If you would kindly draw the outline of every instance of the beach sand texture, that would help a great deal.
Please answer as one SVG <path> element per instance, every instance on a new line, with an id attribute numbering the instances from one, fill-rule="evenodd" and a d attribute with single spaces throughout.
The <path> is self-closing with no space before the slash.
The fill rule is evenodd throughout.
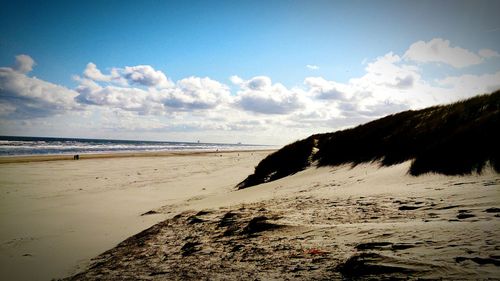
<path id="1" fill-rule="evenodd" d="M 167 205 L 185 202 L 231 191 L 235 183 L 250 173 L 258 162 L 267 155 L 269 151 L 248 152 L 192 153 L 136 154 L 104 155 L 84 156 L 78 161 L 47 161 L 47 157 L 23 157 L 18 159 L 21 163 L 0 164 L 0 280 L 46 280 L 67 276 L 85 268 L 91 258 L 114 246 L 128 237 L 173 215 L 167 213 L 141 216 L 144 212 Z M 9 157 L 8 161 L 16 163 L 16 158 Z M 65 158 L 51 156 L 50 160 Z"/>
<path id="2" fill-rule="evenodd" d="M 154 211 L 174 216 L 124 241 L 114 248 L 95 258 L 88 269 L 68 279 L 79 280 L 290 280 L 388 279 L 392 278 L 413 279 L 421 278 L 457 280 L 497 279 L 500 275 L 500 237 L 499 198 L 500 176 L 488 168 L 482 175 L 448 176 L 430 174 L 414 177 L 407 174 L 410 162 L 381 168 L 374 164 L 362 164 L 353 168 L 347 165 L 336 167 L 311 168 L 279 180 L 237 191 L 223 192 L 202 198 L 165 206 Z"/>

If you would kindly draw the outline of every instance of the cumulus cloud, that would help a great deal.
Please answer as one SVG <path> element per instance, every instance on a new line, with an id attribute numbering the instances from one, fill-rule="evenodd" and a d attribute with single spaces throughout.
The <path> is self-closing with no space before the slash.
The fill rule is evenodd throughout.
<path id="1" fill-rule="evenodd" d="M 311 70 L 318 70 L 319 68 L 319 66 L 315 65 L 307 64 L 306 67 Z"/>
<path id="2" fill-rule="evenodd" d="M 481 49 L 478 54 L 482 57 L 487 59 L 488 58 L 500 57 L 500 54 L 497 52 L 490 49 Z"/>
<path id="3" fill-rule="evenodd" d="M 458 76 L 452 76 L 446 77 L 437 81 L 440 86 L 450 87 L 454 94 L 463 98 L 472 96 L 477 94 L 488 93 L 495 91 L 500 89 L 500 70 L 495 73 L 491 74 L 476 75 L 466 74 Z"/>
<path id="4" fill-rule="evenodd" d="M 245 110 L 257 113 L 268 114 L 287 114 L 304 107 L 304 103 L 299 95 L 298 91 L 290 90 L 283 85 L 279 83 L 272 84 L 271 79 L 265 76 L 257 76 L 246 81 L 242 81 L 240 85 L 240 89 L 237 93 L 236 103 Z"/>
<path id="5" fill-rule="evenodd" d="M 236 75 L 234 75 L 230 77 L 230 81 L 234 84 L 236 85 L 240 85 L 245 81 L 242 78 Z"/>
<path id="6" fill-rule="evenodd" d="M 83 76 L 88 79 L 96 81 L 103 81 L 108 82 L 112 79 L 111 75 L 104 75 L 97 67 L 94 63 L 90 62 L 89 62 L 86 67 L 83 73 Z"/>
<path id="7" fill-rule="evenodd" d="M 78 86 L 76 90 L 79 94 L 76 98 L 78 102 L 89 105 L 95 105 L 121 109 L 128 111 L 134 111 L 141 114 L 149 114 L 160 113 L 164 111 L 161 95 L 157 93 L 152 93 L 140 88 L 132 88 L 112 86 L 101 86 L 93 82 L 94 81 L 85 80 Z"/>
<path id="8" fill-rule="evenodd" d="M 309 88 L 310 95 L 316 98 L 320 99 L 331 100 L 329 99 L 338 100 L 346 100 L 349 96 L 348 91 L 349 91 L 348 87 L 342 84 L 333 81 L 329 81 L 321 77 L 308 77 L 304 80 L 304 84 Z"/>
<path id="9" fill-rule="evenodd" d="M 419 71 L 416 66 L 401 63 L 401 58 L 397 55 L 391 52 L 377 58 L 372 62 L 367 65 L 365 69 L 366 73 L 362 78 L 366 83 L 383 85 L 400 89 L 406 89 L 411 88 L 420 77 Z"/>
<path id="10" fill-rule="evenodd" d="M 171 86 L 171 82 L 167 78 L 165 74 L 162 71 L 156 70 L 152 67 L 148 65 L 140 65 L 136 66 L 131 66 L 133 67 L 128 66 L 123 69 L 123 74 L 126 79 L 132 84 L 136 84 L 148 87 L 152 87 L 165 88 Z"/>
<path id="11" fill-rule="evenodd" d="M 35 64 L 34 60 L 30 57 L 26 55 L 21 55 L 16 57 L 16 64 L 12 67 L 0 67 L 0 107 L 1 115 L 7 118 L 12 118 L 25 119 L 37 117 L 43 117 L 64 112 L 71 109 L 75 109 L 79 107 L 74 98 L 78 93 L 65 87 L 41 80 L 37 78 L 27 76 L 26 73 L 30 71 Z"/>
<path id="12" fill-rule="evenodd" d="M 123 68 L 112 67 L 109 74 L 103 74 L 94 63 L 90 62 L 87 65 L 83 73 L 84 78 L 97 82 L 106 82 L 122 86 L 137 85 L 137 86 L 161 88 L 167 88 L 172 87 L 173 84 L 162 71 L 156 70 L 151 66 L 147 65 L 127 66 Z"/>
<path id="13" fill-rule="evenodd" d="M 104 108 L 100 107 L 98 110 L 100 117 L 100 123 L 103 129 L 110 131 L 120 132 L 129 131 L 143 132 L 152 131 L 162 130 L 166 129 L 169 125 L 160 121 L 155 115 L 154 117 L 150 116 L 138 115 L 133 112 L 114 109 Z"/>
<path id="14" fill-rule="evenodd" d="M 272 87 L 271 78 L 264 76 L 256 76 L 247 81 L 244 82 L 244 87 L 245 87 L 251 90 L 260 91 L 266 90 Z"/>
<path id="15" fill-rule="evenodd" d="M 421 93 L 416 94 L 425 84 L 421 77 L 419 68 L 404 61 L 396 54 L 390 52 L 366 63 L 364 76 L 350 79 L 347 83 L 341 83 L 325 79 L 321 77 L 309 77 L 304 80 L 307 96 L 312 98 L 315 114 L 325 111 L 315 123 L 331 124 L 353 124 L 360 120 L 368 121 L 392 113 L 418 106 L 426 102 L 427 97 Z M 424 101 L 415 98 L 416 95 L 420 96 Z M 324 104 L 318 103 L 322 101 Z"/>
<path id="16" fill-rule="evenodd" d="M 225 85 L 209 78 L 189 77 L 176 82 L 176 87 L 172 90 L 168 91 L 164 103 L 168 107 L 178 110 L 186 110 L 209 109 L 214 108 L 229 101 L 230 97 L 230 93 L 229 88 Z"/>
<path id="17" fill-rule="evenodd" d="M 364 109 L 357 112 L 357 115 L 369 117 L 378 117 L 403 111 L 411 108 L 411 105 L 404 102 L 387 99 L 385 100 L 380 100 L 373 104 L 367 105 Z"/>
<path id="18" fill-rule="evenodd" d="M 83 73 L 83 78 L 75 77 L 80 85 L 75 89 L 79 93 L 77 100 L 81 103 L 91 105 L 106 106 L 136 112 L 140 114 L 154 114 L 159 115 L 177 111 L 202 110 L 214 108 L 221 104 L 226 103 L 230 98 L 229 87 L 209 78 L 189 77 L 178 81 L 174 83 L 169 80 L 164 73 L 148 65 L 130 66 L 123 68 L 112 68 L 110 75 L 104 75 L 94 63 L 89 63 Z"/>
<path id="19" fill-rule="evenodd" d="M 0 103 L 0 116 L 2 116 L 6 117 L 10 115 L 16 111 L 16 107 L 11 104 L 7 103 Z"/>
<path id="20" fill-rule="evenodd" d="M 13 68 L 16 72 L 23 73 L 23 74 L 31 72 L 35 64 L 35 62 L 31 57 L 27 55 L 22 54 L 15 57 L 16 61 L 15 64 Z"/>
<path id="21" fill-rule="evenodd" d="M 401 78 L 403 77 L 396 77 L 396 82 L 395 87 L 402 89 L 410 88 L 414 85 L 414 81 L 415 79 L 412 75 L 408 75 L 408 76 Z"/>
<path id="22" fill-rule="evenodd" d="M 412 44 L 404 55 L 405 59 L 423 63 L 435 62 L 448 64 L 456 68 L 462 68 L 473 65 L 480 64 L 483 60 L 481 56 L 463 48 L 457 46 L 455 47 L 451 46 L 450 41 L 439 38 L 435 38 L 428 42 L 419 41 Z M 486 52 L 487 55 L 492 53 Z"/>

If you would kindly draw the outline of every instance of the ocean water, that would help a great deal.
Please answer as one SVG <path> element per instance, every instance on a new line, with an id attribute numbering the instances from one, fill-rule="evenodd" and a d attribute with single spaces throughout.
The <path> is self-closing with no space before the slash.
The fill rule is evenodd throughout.
<path id="1" fill-rule="evenodd" d="M 237 144 L 200 143 L 180 142 L 142 141 L 124 140 L 89 139 L 67 138 L 26 137 L 0 136 L 0 156 L 44 155 L 61 154 L 85 154 L 102 153 L 125 152 L 150 152 L 171 151 L 214 150 L 245 150 L 273 148 L 270 146 L 257 145 Z"/>

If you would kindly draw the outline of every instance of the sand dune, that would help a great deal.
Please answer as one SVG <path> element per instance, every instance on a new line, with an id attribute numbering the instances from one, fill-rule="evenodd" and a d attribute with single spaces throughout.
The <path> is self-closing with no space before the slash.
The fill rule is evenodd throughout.
<path id="1" fill-rule="evenodd" d="M 407 174 L 410 162 L 381 168 L 374 164 L 363 164 L 353 168 L 349 166 L 310 168 L 291 176 L 242 190 L 222 192 L 205 197 L 198 197 L 154 210 L 171 217 L 128 239 L 94 259 L 90 267 L 69 280 L 105 280 L 128 279 L 180 280 L 191 279 L 223 280 L 246 279 L 288 279 L 307 280 L 330 279 L 378 279 L 397 278 L 494 279 L 500 277 L 500 228 L 499 175 L 488 168 L 482 175 L 458 176 L 446 176 L 431 174 L 414 177 Z"/>

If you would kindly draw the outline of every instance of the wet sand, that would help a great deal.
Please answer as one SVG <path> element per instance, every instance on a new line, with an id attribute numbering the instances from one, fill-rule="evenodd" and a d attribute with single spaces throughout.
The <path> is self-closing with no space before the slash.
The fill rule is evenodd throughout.
<path id="1" fill-rule="evenodd" d="M 234 184 L 252 172 L 255 165 L 270 152 L 266 151 L 209 152 L 91 155 L 83 155 L 79 161 L 59 161 L 73 158 L 70 156 L 5 157 L 0 160 L 0 280 L 46 280 L 68 276 L 86 268 L 91 258 L 113 247 L 125 239 L 171 216 L 168 212 L 141 216 L 152 209 L 228 192 L 233 188 Z"/>
<path id="2" fill-rule="evenodd" d="M 256 150 L 251 149 L 247 150 L 232 150 L 210 151 L 203 150 L 183 151 L 173 151 L 151 152 L 127 152 L 107 153 L 85 154 L 79 154 L 79 160 L 100 159 L 118 158 L 145 157 L 157 157 L 182 156 L 186 157 L 200 155 L 213 155 L 222 153 L 241 152 L 259 152 L 266 151 L 270 152 L 275 150 L 273 149 L 262 149 Z M 41 155 L 19 156 L 4 156 L 0 157 L 0 164 L 13 163 L 43 162 L 50 161 L 73 161 L 74 154 L 59 154 L 57 155 Z"/>

